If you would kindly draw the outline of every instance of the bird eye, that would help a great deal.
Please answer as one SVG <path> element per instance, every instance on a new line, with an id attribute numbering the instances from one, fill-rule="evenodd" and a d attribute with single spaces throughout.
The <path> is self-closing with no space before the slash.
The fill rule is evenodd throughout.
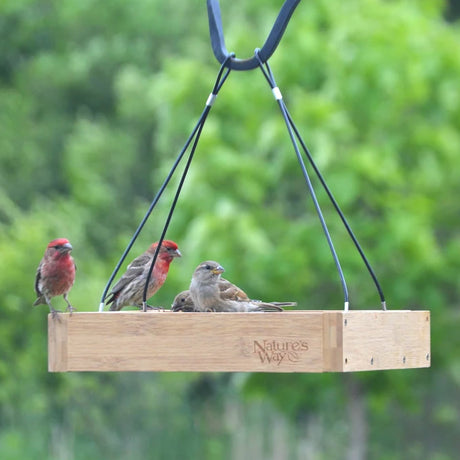
<path id="1" fill-rule="evenodd" d="M 204 267 L 208 270 L 211 270 L 213 268 L 208 264 Z"/>

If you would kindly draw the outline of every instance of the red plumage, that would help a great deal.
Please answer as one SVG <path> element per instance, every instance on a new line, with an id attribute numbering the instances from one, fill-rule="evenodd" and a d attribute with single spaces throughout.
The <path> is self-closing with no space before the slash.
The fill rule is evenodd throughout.
<path id="1" fill-rule="evenodd" d="M 111 290 L 107 304 L 110 304 L 110 310 L 120 310 L 126 306 L 132 306 L 143 307 L 143 293 L 149 269 L 158 244 L 158 242 L 154 242 L 146 251 L 131 262 L 128 266 L 124 274 Z M 149 283 L 147 293 L 147 299 L 153 296 L 165 282 L 172 260 L 177 257 L 181 257 L 181 254 L 176 243 L 170 240 L 164 240 L 160 248 L 152 273 Z"/>
<path id="2" fill-rule="evenodd" d="M 60 238 L 54 240 L 49 243 L 42 259 L 39 264 L 36 272 L 35 285 L 35 290 L 38 297 L 33 305 L 47 304 L 54 317 L 57 311 L 51 304 L 51 299 L 62 294 L 68 306 L 67 310 L 73 311 L 74 310 L 67 297 L 74 283 L 76 268 L 74 260 L 70 254 L 72 250 L 72 246 L 68 240 L 64 238 Z"/>

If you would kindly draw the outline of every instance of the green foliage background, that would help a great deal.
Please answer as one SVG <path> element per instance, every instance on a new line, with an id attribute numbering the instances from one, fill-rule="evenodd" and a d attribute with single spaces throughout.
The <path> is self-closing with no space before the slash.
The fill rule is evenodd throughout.
<path id="1" fill-rule="evenodd" d="M 390 307 L 432 310 L 432 369 L 343 375 L 189 374 L 48 374 L 47 369 L 46 308 L 32 309 L 35 269 L 49 240 L 64 236 L 72 242 L 79 273 L 70 300 L 80 311 L 96 310 L 105 282 L 202 111 L 218 70 L 209 43 L 205 2 L 144 0 L 99 2 L 92 0 L 5 0 L 0 3 L 0 451 L 1 459 L 174 458 L 309 458 L 454 459 L 458 456 L 460 416 L 459 268 L 460 264 L 458 151 L 460 146 L 460 31 L 457 22 L 445 22 L 441 1 L 321 0 L 300 3 L 270 64 L 291 114 L 381 280 Z M 205 128 L 167 237 L 178 242 L 184 257 L 173 264 L 166 284 L 154 299 L 156 304 L 169 306 L 176 292 L 187 287 L 194 267 L 205 258 L 222 262 L 230 279 L 245 288 L 253 298 L 297 300 L 301 309 L 341 309 L 343 300 L 336 272 L 275 101 L 260 71 L 232 73 L 220 93 Z M 221 1 L 227 47 L 245 58 L 265 39 L 280 6 L 275 0 Z M 349 284 L 351 308 L 379 308 L 379 299 L 363 266 L 326 197 L 314 181 Z M 158 238 L 178 181 L 174 179 L 133 249 L 133 258 Z M 353 457 L 357 442 L 353 414 L 357 403 L 365 429 L 360 457 Z"/>

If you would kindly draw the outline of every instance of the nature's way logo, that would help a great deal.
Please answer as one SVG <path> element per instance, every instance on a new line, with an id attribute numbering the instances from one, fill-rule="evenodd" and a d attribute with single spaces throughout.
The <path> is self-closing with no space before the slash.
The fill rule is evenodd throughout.
<path id="1" fill-rule="evenodd" d="M 301 354 L 308 351 L 309 347 L 307 342 L 302 340 L 292 341 L 261 340 L 263 341 L 254 340 L 253 345 L 253 353 L 257 355 L 262 363 L 266 363 L 268 364 L 273 363 L 279 365 L 283 362 L 290 362 L 295 363 L 299 362 L 301 358 Z"/>

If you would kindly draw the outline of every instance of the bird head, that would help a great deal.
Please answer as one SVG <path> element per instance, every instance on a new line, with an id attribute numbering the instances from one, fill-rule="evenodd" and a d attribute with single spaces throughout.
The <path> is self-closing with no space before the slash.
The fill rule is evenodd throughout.
<path id="1" fill-rule="evenodd" d="M 174 241 L 168 240 L 163 240 L 162 243 L 159 253 L 160 254 L 169 258 L 181 257 L 182 256 L 180 250 L 179 252 L 178 246 Z M 156 242 L 151 245 L 150 250 L 153 254 L 158 246 L 158 242 Z"/>
<path id="2" fill-rule="evenodd" d="M 193 310 L 193 308 L 194 304 L 189 291 L 187 290 L 176 295 L 172 304 L 171 309 L 173 311 L 183 311 L 188 309 Z"/>
<path id="3" fill-rule="evenodd" d="M 68 240 L 64 238 L 59 238 L 52 241 L 48 244 L 47 249 L 53 252 L 58 252 L 61 254 L 66 254 L 71 252 L 73 248 L 72 247 L 72 246 Z"/>
<path id="4" fill-rule="evenodd" d="M 201 279 L 216 279 L 220 278 L 220 275 L 224 272 L 224 268 L 218 263 L 214 261 L 204 261 L 196 268 L 194 276 Z"/>

